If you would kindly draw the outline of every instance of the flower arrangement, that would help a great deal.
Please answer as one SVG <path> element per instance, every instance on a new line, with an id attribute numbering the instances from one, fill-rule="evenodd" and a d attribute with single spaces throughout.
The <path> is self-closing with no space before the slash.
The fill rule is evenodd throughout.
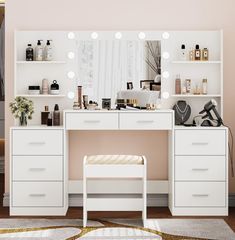
<path id="1" fill-rule="evenodd" d="M 20 122 L 20 125 L 27 125 L 27 121 L 28 119 L 32 119 L 32 114 L 34 113 L 34 109 L 33 102 L 27 98 L 18 96 L 19 97 L 16 97 L 14 101 L 9 104 L 10 108 L 12 113 L 15 118 L 19 118 Z"/>

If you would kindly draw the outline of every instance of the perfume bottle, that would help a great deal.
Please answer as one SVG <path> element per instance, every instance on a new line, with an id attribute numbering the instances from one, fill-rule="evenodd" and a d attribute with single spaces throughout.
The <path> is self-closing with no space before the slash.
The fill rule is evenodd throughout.
<path id="1" fill-rule="evenodd" d="M 191 92 L 191 79 L 187 79 L 185 80 L 186 86 L 186 94 L 190 94 Z"/>
<path id="2" fill-rule="evenodd" d="M 194 61 L 194 54 L 195 56 L 194 50 L 192 47 L 189 52 L 189 59 L 190 61 Z"/>
<path id="3" fill-rule="evenodd" d="M 52 116 L 51 112 L 49 112 L 47 122 L 47 126 L 52 126 Z"/>
<path id="4" fill-rule="evenodd" d="M 186 61 L 186 53 L 185 44 L 182 44 L 181 47 L 181 52 L 180 57 L 182 61 Z"/>
<path id="5" fill-rule="evenodd" d="M 206 48 L 205 47 L 202 51 L 202 60 L 204 61 L 208 61 L 209 59 L 209 50 Z"/>
<path id="6" fill-rule="evenodd" d="M 195 52 L 194 59 L 198 61 L 199 60 L 201 60 L 201 51 L 199 45 L 197 44 L 195 48 Z"/>
<path id="7" fill-rule="evenodd" d="M 49 108 L 50 107 L 46 106 L 44 107 L 44 111 L 41 112 L 41 124 L 43 125 L 47 125 L 47 123 L 49 112 Z"/>

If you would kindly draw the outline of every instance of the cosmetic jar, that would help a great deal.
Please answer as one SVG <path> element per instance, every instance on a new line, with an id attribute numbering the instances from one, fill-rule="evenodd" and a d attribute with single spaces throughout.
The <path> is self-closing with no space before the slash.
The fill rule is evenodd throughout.
<path id="1" fill-rule="evenodd" d="M 28 94 L 31 95 L 39 95 L 40 93 L 40 86 L 28 86 Z"/>
<path id="2" fill-rule="evenodd" d="M 73 106 L 73 110 L 80 110 L 80 107 L 78 102 L 74 102 Z"/>
<path id="3" fill-rule="evenodd" d="M 53 84 L 52 82 L 50 89 L 50 94 L 54 95 L 58 95 L 60 93 L 59 90 L 59 85 L 56 80 L 53 80 Z"/>
<path id="4" fill-rule="evenodd" d="M 111 98 L 103 98 L 102 101 L 102 109 L 105 109 L 110 110 L 111 108 Z"/>
<path id="5" fill-rule="evenodd" d="M 117 107 L 116 108 L 120 110 L 122 108 L 126 108 L 127 102 L 126 104 L 126 99 L 116 99 L 116 103 Z"/>
<path id="6" fill-rule="evenodd" d="M 134 107 L 138 106 L 137 105 L 137 99 L 128 99 L 126 100 L 127 102 L 127 106 Z"/>

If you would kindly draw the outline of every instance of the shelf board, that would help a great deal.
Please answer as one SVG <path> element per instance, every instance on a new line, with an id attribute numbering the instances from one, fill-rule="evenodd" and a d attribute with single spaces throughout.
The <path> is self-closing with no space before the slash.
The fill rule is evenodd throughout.
<path id="1" fill-rule="evenodd" d="M 67 96 L 65 95 L 49 95 L 51 94 L 46 95 L 40 94 L 41 95 L 36 95 L 22 94 L 17 94 L 16 97 L 18 96 L 30 98 L 62 98 Z"/>
<path id="2" fill-rule="evenodd" d="M 223 62 L 221 61 L 172 61 L 173 64 L 220 64 Z"/>
<path id="3" fill-rule="evenodd" d="M 217 97 L 221 97 L 221 95 L 219 94 L 208 94 L 204 95 L 200 94 L 202 95 L 187 94 L 175 94 L 171 95 L 171 97 L 180 98 L 208 98 L 212 97 L 210 98 Z"/>
<path id="4" fill-rule="evenodd" d="M 16 61 L 17 64 L 64 64 L 67 62 L 65 61 Z"/>

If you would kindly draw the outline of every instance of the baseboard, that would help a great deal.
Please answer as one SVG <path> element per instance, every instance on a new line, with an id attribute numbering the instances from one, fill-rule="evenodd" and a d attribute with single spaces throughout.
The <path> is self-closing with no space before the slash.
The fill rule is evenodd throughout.
<path id="1" fill-rule="evenodd" d="M 154 194 L 156 195 L 150 194 L 152 195 L 148 195 L 147 200 L 147 206 L 152 207 L 167 207 L 168 205 L 168 195 L 166 194 Z M 83 202 L 82 199 L 82 195 L 80 194 L 70 194 L 69 199 L 69 206 L 72 207 L 82 207 Z"/>
<path id="2" fill-rule="evenodd" d="M 149 194 L 147 200 L 147 205 L 150 207 L 164 207 L 168 206 L 168 195 L 166 194 Z M 82 195 L 80 194 L 70 194 L 69 197 L 69 206 L 71 207 L 82 206 Z M 3 197 L 3 205 L 4 207 L 8 207 L 9 205 L 9 193 L 5 193 Z M 230 194 L 229 197 L 229 206 L 231 207 L 235 207 L 235 194 Z"/>

